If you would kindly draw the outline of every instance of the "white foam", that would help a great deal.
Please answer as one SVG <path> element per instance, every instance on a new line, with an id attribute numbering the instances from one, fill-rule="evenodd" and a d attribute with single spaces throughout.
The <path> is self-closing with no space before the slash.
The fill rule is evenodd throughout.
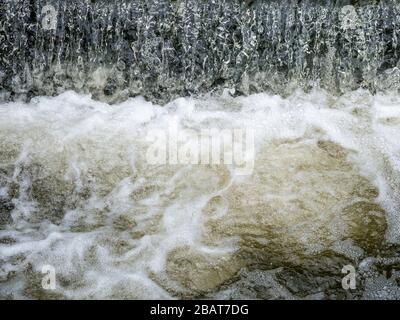
<path id="1" fill-rule="evenodd" d="M 241 179 L 228 170 L 225 174 L 213 172 L 211 168 L 169 166 L 165 168 L 148 166 L 145 161 L 146 135 L 150 130 L 167 128 L 173 121 L 181 128 L 200 128 L 204 127 L 237 128 L 250 127 L 255 130 L 256 153 L 263 142 L 275 139 L 302 139 L 316 129 L 320 129 L 320 137 L 331 140 L 354 152 L 350 159 L 367 178 L 378 186 L 380 193 L 378 200 L 387 211 L 389 224 L 388 241 L 400 243 L 400 219 L 397 214 L 399 206 L 400 148 L 400 97 L 395 94 L 373 96 L 361 90 L 336 99 L 322 90 L 307 94 L 299 92 L 288 98 L 259 94 L 246 97 L 197 100 L 182 97 L 164 107 L 155 105 L 140 98 L 130 99 L 120 104 L 110 105 L 92 100 L 89 96 L 68 91 L 56 97 L 40 97 L 27 104 L 17 102 L 0 105 L 0 138 L 7 142 L 2 149 L 13 144 L 21 150 L 15 162 L 14 180 L 20 184 L 20 197 L 14 200 L 15 208 L 11 214 L 17 223 L 8 230 L 0 230 L 0 237 L 12 235 L 18 242 L 14 244 L 0 244 L 0 259 L 8 260 L 20 254 L 25 256 L 25 264 L 6 267 L 21 271 L 28 261 L 38 268 L 44 263 L 54 265 L 59 273 L 66 275 L 76 274 L 81 285 L 77 290 L 61 286 L 57 290 L 68 297 L 92 297 L 107 298 L 126 295 L 126 291 L 137 291 L 137 298 L 160 298 L 171 297 L 150 275 L 164 272 L 167 254 L 177 247 L 187 246 L 211 254 L 222 254 L 235 250 L 236 240 L 232 238 L 218 248 L 205 245 L 203 239 L 203 208 L 209 200 L 230 185 Z M 62 177 L 63 183 L 73 185 L 71 197 L 79 195 L 86 186 L 91 188 L 87 200 L 78 199 L 78 207 L 68 210 L 59 225 L 44 220 L 33 221 L 39 205 L 31 201 L 26 190 L 33 181 L 18 181 L 24 166 L 28 167 L 32 161 L 37 162 L 51 174 Z M 116 231 L 112 226 L 114 219 L 123 213 L 136 221 L 129 230 Z M 217 182 L 202 181 L 200 177 L 215 177 Z M 132 231 L 145 233 L 137 238 L 131 236 Z M 4 197 L 6 189 L 0 187 L 0 197 Z M 74 231 L 78 224 L 86 226 L 82 230 Z M 386 122 L 381 120 L 390 117 L 393 121 Z M 219 186 L 218 180 L 228 180 Z M 138 198 L 131 198 L 135 191 Z"/>

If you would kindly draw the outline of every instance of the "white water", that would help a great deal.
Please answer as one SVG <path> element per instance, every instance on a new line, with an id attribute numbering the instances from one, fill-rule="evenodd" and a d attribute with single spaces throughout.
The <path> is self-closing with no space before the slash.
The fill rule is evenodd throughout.
<path id="1" fill-rule="evenodd" d="M 373 265 L 380 252 L 387 266 L 398 260 L 392 248 L 400 241 L 399 193 L 400 185 L 400 96 L 396 94 L 374 95 L 360 89 L 337 98 L 322 91 L 308 93 L 298 92 L 287 98 L 262 94 L 236 98 L 228 97 L 195 99 L 181 98 L 163 107 L 136 98 L 117 105 L 110 105 L 93 100 L 88 96 L 67 92 L 53 98 L 45 97 L 34 98 L 30 103 L 14 102 L 0 105 L 0 199 L 7 205 L 0 206 L 0 215 L 12 215 L 0 228 L 0 296 L 12 298 L 139 298 L 144 299 L 190 297 L 343 298 L 346 294 L 340 286 L 343 263 Z M 172 122 L 182 128 L 200 130 L 206 128 L 253 128 L 255 132 L 255 168 L 251 176 L 236 176 L 231 166 L 179 165 L 151 166 L 145 157 L 149 142 L 145 139 L 150 130 L 167 129 Z M 357 297 L 393 298 L 399 293 L 394 272 L 391 278 L 368 266 L 370 281 L 362 284 Z M 42 265 L 54 265 L 57 277 L 57 289 L 51 292 L 40 289 Z M 309 272 L 309 278 L 289 280 L 287 266 Z M 258 292 L 253 283 L 264 284 L 264 289 Z"/>

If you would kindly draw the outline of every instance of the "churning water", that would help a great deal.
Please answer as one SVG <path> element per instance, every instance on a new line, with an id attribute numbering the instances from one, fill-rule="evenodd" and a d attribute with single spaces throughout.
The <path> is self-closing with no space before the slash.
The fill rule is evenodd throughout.
<path id="1" fill-rule="evenodd" d="M 1 279 L 0 294 L 5 297 L 109 298 L 228 297 L 292 298 L 313 295 L 339 299 L 347 294 L 341 287 L 341 267 L 351 264 L 361 269 L 358 296 L 398 297 L 397 273 L 390 271 L 400 264 L 396 249 L 400 234 L 399 204 L 400 98 L 399 94 L 373 95 L 361 89 L 336 98 L 321 90 L 308 94 L 298 92 L 287 98 L 262 94 L 240 98 L 179 99 L 163 107 L 135 98 L 112 106 L 72 92 L 67 92 L 54 98 L 35 98 L 29 104 L 17 102 L 3 104 L 0 109 L 1 219 L 0 243 Z M 255 161 L 253 174 L 239 176 L 227 165 L 148 165 L 145 155 L 148 147 L 147 133 L 155 128 L 167 128 L 173 120 L 180 127 L 196 130 L 209 127 L 230 128 L 246 126 L 255 129 Z M 41 268 L 45 263 L 54 266 L 57 271 L 58 287 L 49 293 L 41 289 Z"/>
<path id="2" fill-rule="evenodd" d="M 250 6 L 239 1 L 115 1 L 111 6 L 102 1 L 72 1 L 70 7 L 54 0 L 58 15 L 55 31 L 40 29 L 42 1 L 3 1 L 0 16 L 0 79 L 3 101 L 0 105 L 0 298 L 67 299 L 125 298 L 133 299 L 178 298 L 347 299 L 400 299 L 400 105 L 397 37 L 400 31 L 399 5 L 391 0 L 343 7 L 351 2 L 297 1 L 256 1 Z M 172 124 L 180 131 L 180 145 L 195 145 L 197 139 L 186 130 L 197 133 L 212 128 L 227 130 L 251 128 L 254 134 L 254 161 L 249 174 L 238 174 L 234 163 L 153 164 L 148 161 L 151 132 L 170 129 Z M 53 266 L 56 273 L 56 289 L 46 290 L 42 285 L 42 266 Z M 346 290 L 342 287 L 343 267 L 352 265 L 356 272 L 356 289 Z"/>

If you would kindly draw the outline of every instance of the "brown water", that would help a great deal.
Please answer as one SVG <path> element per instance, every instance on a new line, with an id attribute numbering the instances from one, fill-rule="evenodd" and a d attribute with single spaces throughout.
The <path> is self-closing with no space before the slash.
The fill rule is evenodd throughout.
<path id="1" fill-rule="evenodd" d="M 294 299 L 399 298 L 400 258 L 397 244 L 400 239 L 399 216 L 400 97 L 396 94 L 375 95 L 359 90 L 337 98 L 321 90 L 307 94 L 298 92 L 287 98 L 262 94 L 241 98 L 179 99 L 161 108 L 138 98 L 111 106 L 71 92 L 52 98 L 35 98 L 28 104 L 16 102 L 0 105 L 0 298 L 60 298 L 64 299 L 125 298 L 131 299 L 174 298 L 231 298 Z M 146 157 L 149 141 L 145 138 L 153 130 L 168 130 L 172 124 L 181 129 L 201 130 L 207 128 L 252 128 L 255 133 L 254 163 L 250 174 L 238 175 L 234 165 L 225 164 L 213 165 L 151 165 Z M 55 267 L 57 284 L 55 290 L 44 290 L 41 285 L 43 264 Z M 356 290 L 342 289 L 342 267 L 352 264 L 356 270 Z M 193 136 L 181 134 L 182 142 L 193 143 Z"/>

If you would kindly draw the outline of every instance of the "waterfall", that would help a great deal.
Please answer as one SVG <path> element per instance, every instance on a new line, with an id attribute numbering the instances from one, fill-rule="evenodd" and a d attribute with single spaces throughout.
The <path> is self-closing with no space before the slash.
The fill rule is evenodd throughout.
<path id="1" fill-rule="evenodd" d="M 69 89 L 92 94 L 95 98 L 112 101 L 140 95 L 154 102 L 165 103 L 177 97 L 195 95 L 227 89 L 234 95 L 245 95 L 258 92 L 289 94 L 299 87 L 305 90 L 319 86 L 337 95 L 360 87 L 373 91 L 398 89 L 400 76 L 398 39 L 400 35 L 400 3 L 390 0 L 366 1 L 271 0 L 267 1 L 217 0 L 204 1 L 196 0 L 154 0 L 82 1 L 4 0 L 0 5 L 0 87 L 2 99 L 29 98 L 38 95 L 55 95 Z"/>

